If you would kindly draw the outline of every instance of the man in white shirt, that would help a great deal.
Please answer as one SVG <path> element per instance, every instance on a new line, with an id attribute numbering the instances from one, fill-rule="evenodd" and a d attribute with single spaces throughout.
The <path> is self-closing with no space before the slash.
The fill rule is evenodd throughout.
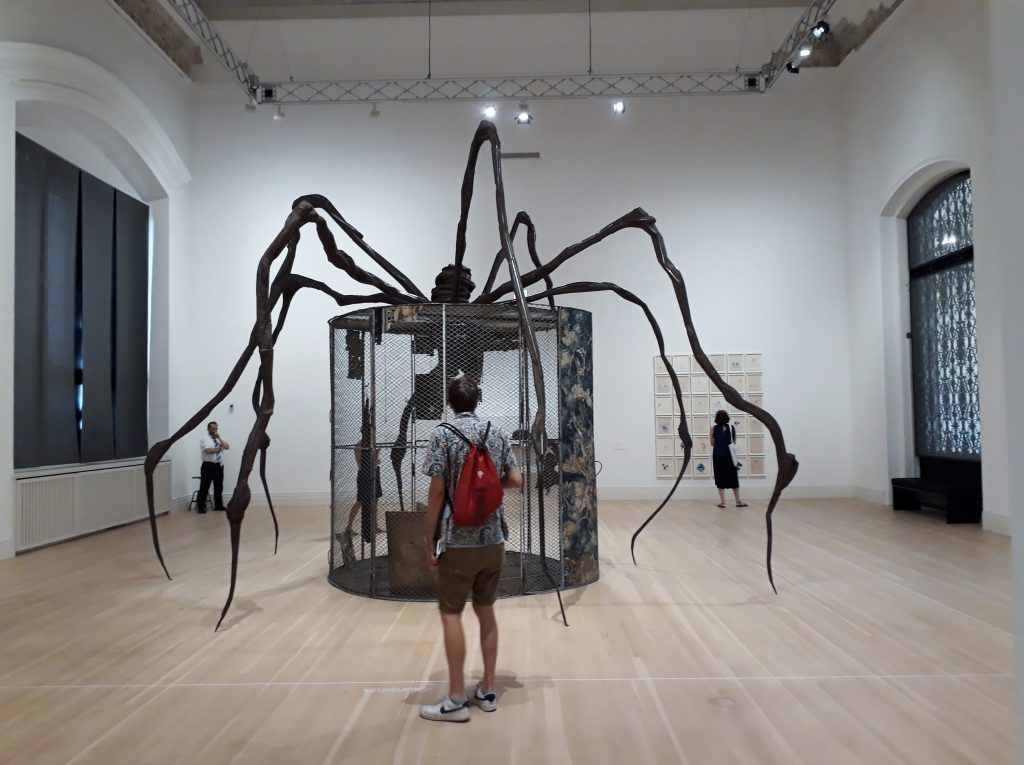
<path id="1" fill-rule="evenodd" d="M 214 492 L 214 511 L 225 511 L 222 497 L 224 469 L 222 461 L 223 451 L 229 449 L 230 445 L 220 437 L 217 423 L 211 420 L 207 427 L 207 436 L 201 437 L 201 460 L 200 484 L 197 505 L 197 512 L 201 514 L 206 513 L 206 499 L 212 482 Z"/>

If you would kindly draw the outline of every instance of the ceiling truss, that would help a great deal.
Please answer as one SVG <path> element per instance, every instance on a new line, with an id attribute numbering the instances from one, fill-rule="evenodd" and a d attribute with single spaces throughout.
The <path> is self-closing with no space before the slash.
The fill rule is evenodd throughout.
<path id="1" fill-rule="evenodd" d="M 787 63 L 796 61 L 801 47 L 810 41 L 811 28 L 828 13 L 837 0 L 811 0 L 782 44 L 759 70 L 751 71 L 575 75 L 481 78 L 306 81 L 264 82 L 231 48 L 194 0 L 166 0 L 187 26 L 224 66 L 252 103 L 293 104 L 403 101 L 407 102 L 477 100 L 533 100 L 602 97 L 636 97 L 757 94 L 767 91 L 785 69 Z"/>

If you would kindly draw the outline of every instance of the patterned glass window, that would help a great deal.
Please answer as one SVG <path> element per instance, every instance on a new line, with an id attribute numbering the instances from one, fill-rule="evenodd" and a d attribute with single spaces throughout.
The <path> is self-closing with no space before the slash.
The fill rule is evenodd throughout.
<path id="1" fill-rule="evenodd" d="M 928 193 L 918 204 L 908 219 L 908 229 L 909 261 L 911 269 L 973 245 L 973 217 L 971 177 L 965 172 L 952 177 Z"/>
<path id="2" fill-rule="evenodd" d="M 971 184 L 969 174 L 963 173 L 947 180 L 931 191 L 917 206 L 908 218 L 912 345 L 916 449 L 918 456 L 980 458 L 981 439 L 975 313 Z"/>

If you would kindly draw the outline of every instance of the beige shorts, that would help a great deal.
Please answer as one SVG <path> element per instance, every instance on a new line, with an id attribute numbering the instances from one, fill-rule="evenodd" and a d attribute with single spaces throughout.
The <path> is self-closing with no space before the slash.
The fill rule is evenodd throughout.
<path id="1" fill-rule="evenodd" d="M 438 558 L 439 580 L 439 606 L 442 613 L 457 614 L 463 611 L 467 598 L 472 591 L 474 605 L 489 606 L 496 601 L 499 579 L 504 563 L 504 543 L 478 547 L 450 547 Z"/>

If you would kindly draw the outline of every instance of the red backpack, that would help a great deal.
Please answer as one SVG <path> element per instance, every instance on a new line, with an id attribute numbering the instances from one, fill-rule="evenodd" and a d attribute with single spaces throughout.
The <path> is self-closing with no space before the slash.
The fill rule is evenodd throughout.
<path id="1" fill-rule="evenodd" d="M 458 526 L 480 526 L 497 511 L 503 501 L 503 490 L 500 479 L 486 444 L 491 425 L 488 421 L 486 430 L 479 444 L 472 443 L 459 429 L 448 423 L 441 423 L 440 426 L 453 432 L 469 446 L 469 451 L 463 464 L 456 488 L 454 501 L 448 500 L 452 507 L 454 524 Z M 449 457 L 449 476 L 451 473 L 451 465 Z"/>

